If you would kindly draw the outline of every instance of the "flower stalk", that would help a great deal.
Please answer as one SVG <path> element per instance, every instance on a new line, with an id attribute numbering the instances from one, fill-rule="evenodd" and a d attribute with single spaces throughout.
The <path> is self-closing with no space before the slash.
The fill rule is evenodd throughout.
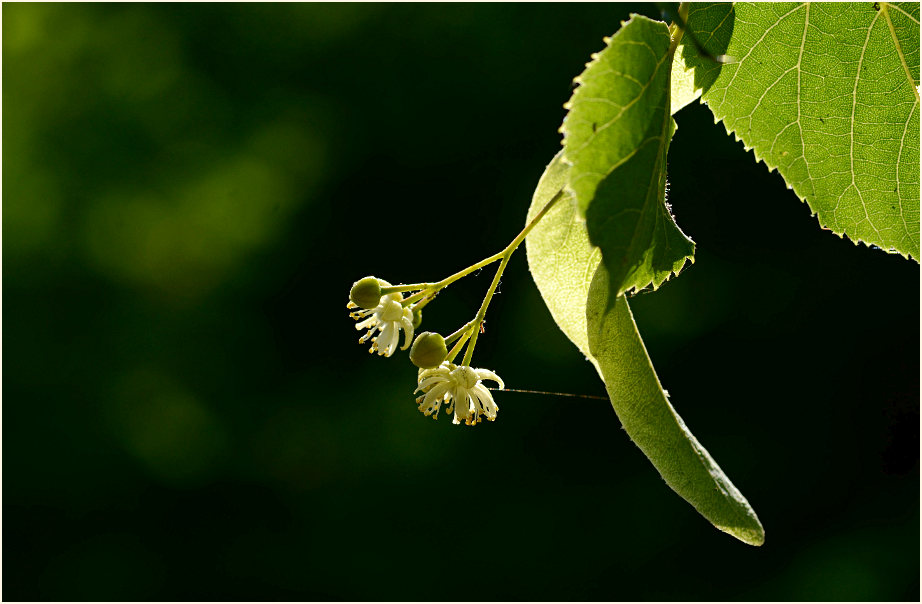
<path id="1" fill-rule="evenodd" d="M 434 332 L 423 332 L 417 339 L 410 353 L 411 361 L 419 367 L 417 392 L 423 392 L 417 400 L 420 412 L 437 418 L 439 408 L 443 403 L 448 405 L 448 412 L 454 414 L 454 423 L 477 424 L 483 416 L 490 421 L 495 420 L 498 408 L 489 391 L 481 382 L 484 378 L 496 381 L 500 388 L 504 387 L 501 379 L 490 370 L 471 368 L 473 354 L 490 303 L 512 255 L 535 226 L 564 195 L 561 188 L 514 239 L 502 250 L 437 282 L 392 285 L 374 277 L 367 277 L 354 284 L 347 309 L 360 309 L 350 315 L 359 321 L 355 329 L 369 329 L 359 341 L 363 343 L 371 339 L 371 351 L 383 356 L 391 356 L 399 345 L 400 331 L 404 331 L 404 344 L 400 349 L 407 349 L 413 340 L 414 331 L 422 320 L 421 309 L 435 298 L 441 290 L 459 279 L 498 261 L 499 265 L 476 316 L 446 338 Z M 465 353 L 459 366 L 454 361 L 463 349 Z M 448 345 L 452 345 L 450 351 L 445 352 Z"/>

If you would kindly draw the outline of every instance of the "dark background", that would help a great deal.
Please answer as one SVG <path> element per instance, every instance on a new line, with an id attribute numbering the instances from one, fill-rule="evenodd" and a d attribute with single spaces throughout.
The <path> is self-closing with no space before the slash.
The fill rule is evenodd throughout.
<path id="1" fill-rule="evenodd" d="M 670 158 L 670 198 L 678 223 L 698 244 L 697 261 L 678 279 L 631 302 L 659 375 L 683 418 L 755 507 L 768 532 L 764 547 L 751 548 L 714 529 L 663 483 L 602 401 L 511 393 L 498 394 L 500 421 L 472 428 L 424 418 L 412 403 L 416 372 L 403 353 L 387 360 L 367 354 L 344 308 L 350 284 L 370 273 L 397 283 L 438 279 L 500 249 L 520 230 L 534 185 L 556 150 L 571 80 L 631 10 L 657 16 L 651 5 L 247 5 L 3 5 L 3 575 L 6 600 L 523 600 L 917 600 L 919 596 L 919 265 L 825 233 L 778 175 L 757 164 L 697 102 L 681 112 Z M 523 250 L 509 264 L 474 362 L 498 371 L 509 387 L 589 394 L 605 392 L 593 369 L 554 325 L 529 277 Z M 474 314 L 492 271 L 450 287 L 425 313 L 425 328 L 449 333 Z"/>

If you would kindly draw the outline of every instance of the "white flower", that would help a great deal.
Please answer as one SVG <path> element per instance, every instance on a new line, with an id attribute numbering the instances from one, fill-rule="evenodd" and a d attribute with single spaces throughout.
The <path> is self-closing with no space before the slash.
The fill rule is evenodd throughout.
<path id="1" fill-rule="evenodd" d="M 480 381 L 486 379 L 494 380 L 502 390 L 505 384 L 494 372 L 484 369 L 475 369 L 468 366 L 461 366 L 445 361 L 438 367 L 430 369 L 420 370 L 418 378 L 419 382 L 416 392 L 425 393 L 416 399 L 419 404 L 419 410 L 427 416 L 432 415 L 436 418 L 443 402 L 447 404 L 447 413 L 454 413 L 453 423 L 458 424 L 463 421 L 468 425 L 474 425 L 481 420 L 481 413 L 490 421 L 495 420 L 498 408 L 489 390 Z"/>
<path id="2" fill-rule="evenodd" d="M 412 309 L 401 304 L 403 298 L 400 293 L 393 293 L 381 297 L 379 304 L 373 309 L 354 312 L 349 316 L 356 319 L 364 319 L 355 325 L 357 330 L 368 329 L 367 333 L 358 342 L 363 343 L 371 338 L 372 344 L 368 352 L 376 352 L 380 355 L 390 357 L 398 346 L 401 328 L 405 333 L 405 342 L 401 349 L 407 349 L 411 344 L 414 336 L 413 317 Z M 351 301 L 346 308 L 358 308 Z M 377 331 L 381 331 L 377 337 L 373 337 Z"/>

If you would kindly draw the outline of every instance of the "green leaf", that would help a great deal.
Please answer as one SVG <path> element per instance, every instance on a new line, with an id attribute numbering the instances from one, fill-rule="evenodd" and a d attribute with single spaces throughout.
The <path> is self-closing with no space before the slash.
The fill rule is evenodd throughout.
<path id="1" fill-rule="evenodd" d="M 670 110 L 670 77 L 672 58 L 669 31 L 664 23 L 634 14 L 608 42 L 608 47 L 596 55 L 576 81 L 579 85 L 566 107 L 570 109 L 563 125 L 565 162 L 572 166 L 568 186 L 586 220 L 590 241 L 599 248 L 611 279 L 610 288 L 615 295 L 653 285 L 654 290 L 674 273 L 678 273 L 694 252 L 694 244 L 677 226 L 665 202 L 666 158 L 673 127 Z"/>
<path id="2" fill-rule="evenodd" d="M 702 90 L 695 82 L 695 71 L 686 65 L 684 57 L 681 53 L 676 53 L 672 64 L 671 83 L 671 94 L 670 92 L 671 106 L 670 113 L 673 115 L 680 110 L 701 96 Z"/>
<path id="3" fill-rule="evenodd" d="M 749 544 L 760 545 L 764 542 L 764 531 L 752 508 L 687 428 L 670 403 L 660 385 L 633 320 L 626 297 L 620 295 L 609 309 L 609 279 L 597 248 L 592 246 L 584 223 L 579 218 L 575 200 L 567 193 L 548 212 L 527 237 L 526 246 L 529 267 L 536 284 L 556 323 L 595 367 L 605 383 L 614 409 L 629 436 L 641 449 L 672 488 L 718 528 Z M 549 165 L 536 188 L 526 223 L 530 221 L 567 182 L 568 170 L 560 152 Z"/>
<path id="4" fill-rule="evenodd" d="M 699 56 L 692 43 L 684 43 L 682 54 L 689 67 L 694 68 L 696 86 L 704 90 L 702 99 L 726 128 L 771 169 L 777 169 L 799 198 L 806 201 L 824 229 L 919 260 L 919 3 L 866 3 L 780 3 L 690 4 L 688 28 L 712 55 L 730 54 L 729 62 L 721 64 Z"/>

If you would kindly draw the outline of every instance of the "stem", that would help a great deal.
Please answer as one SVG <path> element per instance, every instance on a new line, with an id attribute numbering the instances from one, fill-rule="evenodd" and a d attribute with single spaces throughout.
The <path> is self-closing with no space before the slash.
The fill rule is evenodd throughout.
<path id="1" fill-rule="evenodd" d="M 438 292 L 433 292 L 419 302 L 414 306 L 415 309 L 420 310 L 433 300 Z"/>
<path id="2" fill-rule="evenodd" d="M 446 344 L 449 344 L 464 333 L 469 330 L 474 323 L 474 321 L 470 321 L 464 325 L 452 334 L 445 338 Z"/>
<path id="3" fill-rule="evenodd" d="M 382 295 L 386 295 L 394 293 L 417 290 L 425 288 L 428 284 L 422 283 L 418 284 L 401 285 L 382 287 L 381 290 Z"/>
<path id="4" fill-rule="evenodd" d="M 547 212 L 564 194 L 561 188 L 508 246 L 501 251 L 478 262 L 436 283 L 425 283 L 394 286 L 382 288 L 382 294 L 419 289 L 423 290 L 403 300 L 402 304 L 406 306 L 438 292 L 455 281 L 500 259 L 506 259 L 521 243 L 530 231 Z"/>
<path id="5" fill-rule="evenodd" d="M 478 336 L 488 307 L 511 256 L 528 234 L 558 200 L 563 197 L 564 190 L 560 189 L 514 239 L 501 251 L 438 282 L 391 286 L 382 288 L 382 295 L 419 289 L 422 290 L 403 300 L 402 305 L 407 306 L 418 301 L 417 308 L 421 308 L 430 302 L 441 289 L 457 280 L 498 260 L 501 262 L 479 310 L 474 319 L 464 325 L 445 339 L 447 345 L 458 339 L 445 360 L 452 362 L 470 339 L 463 361 L 463 365 L 469 365 Z"/>
<path id="6" fill-rule="evenodd" d="M 421 289 L 423 290 L 403 300 L 402 304 L 406 306 L 423 298 L 436 293 L 448 285 L 461 278 L 489 264 L 498 260 L 502 257 L 502 251 L 460 271 L 436 283 L 428 283 L 416 284 L 413 286 L 397 286 L 400 287 L 406 287 L 405 291 L 412 289 Z M 388 290 L 399 291 L 395 288 L 382 288 L 382 292 L 392 293 Z M 422 305 L 429 302 L 425 301 Z"/>
<path id="7" fill-rule="evenodd" d="M 520 244 L 534 227 L 552 207 L 558 201 L 563 197 L 564 190 L 560 189 L 507 247 L 497 255 L 504 257 L 508 257 Z"/>
<path id="8" fill-rule="evenodd" d="M 427 288 L 405 299 L 401 302 L 404 307 L 410 304 L 419 300 L 428 295 L 432 292 Z"/>
<path id="9" fill-rule="evenodd" d="M 445 360 L 452 363 L 454 359 L 463 347 L 467 340 L 470 335 L 470 331 L 465 331 L 462 335 L 460 339 L 451 350 Z"/>
<path id="10" fill-rule="evenodd" d="M 430 288 L 441 289 L 459 279 L 502 258 L 502 251 L 489 257 L 448 277 L 437 283 L 430 285 Z"/>
<path id="11" fill-rule="evenodd" d="M 510 244 L 501 252 L 502 262 L 498 268 L 481 306 L 467 333 L 473 332 L 463 360 L 461 365 L 470 365 L 471 360 L 485 315 L 503 273 L 513 253 L 533 228 L 558 200 L 564 196 L 561 188 Z"/>
<path id="12" fill-rule="evenodd" d="M 683 36 L 686 26 L 686 21 L 689 8 L 687 1 L 679 4 L 677 19 L 669 26 L 670 34 L 672 38 L 670 46 L 669 53 L 673 54 L 676 50 Z M 695 39 L 696 46 L 700 46 Z"/>
<path id="13" fill-rule="evenodd" d="M 487 309 L 504 270 L 511 256 L 512 249 L 508 254 L 504 256 L 481 306 L 473 322 L 472 331 L 472 335 L 463 360 L 461 365 L 470 365 L 471 358 L 480 332 L 480 326 L 482 323 Z"/>

